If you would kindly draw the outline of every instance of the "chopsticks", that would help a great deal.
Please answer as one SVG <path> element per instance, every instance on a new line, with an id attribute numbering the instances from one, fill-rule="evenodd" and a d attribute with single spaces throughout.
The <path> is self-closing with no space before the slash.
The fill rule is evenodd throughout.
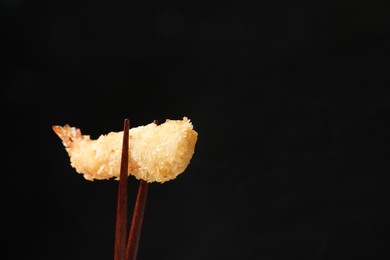
<path id="1" fill-rule="evenodd" d="M 130 123 L 128 119 L 124 119 L 124 125 L 122 151 L 121 158 L 120 177 L 118 187 L 117 209 L 114 250 L 114 260 L 136 260 L 137 256 L 143 220 L 146 205 L 148 189 L 148 184 L 146 181 L 140 180 L 136 201 L 133 213 L 130 231 L 128 236 L 127 217 L 127 212 L 128 194 L 127 190 L 128 182 L 128 162 L 129 140 L 129 135 Z"/>

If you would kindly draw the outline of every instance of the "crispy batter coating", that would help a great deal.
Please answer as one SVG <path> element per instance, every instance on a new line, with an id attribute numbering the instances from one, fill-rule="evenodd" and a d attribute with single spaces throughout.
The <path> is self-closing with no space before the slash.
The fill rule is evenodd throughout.
<path id="1" fill-rule="evenodd" d="M 171 120 L 167 119 L 163 124 L 157 125 L 153 123 L 143 126 L 136 127 L 129 130 L 129 174 L 148 182 L 158 182 L 162 183 L 174 179 L 186 169 L 194 153 L 198 135 L 189 119 L 185 117 L 181 120 Z M 119 132 L 111 132 L 105 135 L 101 135 L 97 140 L 91 140 L 89 135 L 82 135 L 80 129 L 66 125 L 64 126 L 53 126 L 53 130 L 61 139 L 70 158 L 71 165 L 88 180 L 119 179 L 120 173 L 121 153 L 123 137 L 123 131 Z"/>

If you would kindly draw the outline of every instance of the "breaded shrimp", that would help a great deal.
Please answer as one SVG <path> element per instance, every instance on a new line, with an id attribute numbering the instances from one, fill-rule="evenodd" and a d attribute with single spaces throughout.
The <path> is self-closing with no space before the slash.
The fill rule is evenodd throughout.
<path id="1" fill-rule="evenodd" d="M 158 182 L 162 183 L 174 179 L 186 169 L 194 153 L 198 135 L 189 119 L 185 116 L 182 120 L 171 120 L 167 119 L 163 124 L 158 125 L 153 123 L 143 126 L 136 127 L 129 130 L 129 152 L 128 169 L 129 173 L 137 178 L 150 182 Z M 70 158 L 71 165 L 79 173 L 84 175 L 84 178 L 88 180 L 119 179 L 122 143 L 123 139 L 123 131 L 119 132 L 111 132 L 105 135 L 101 135 L 97 140 L 91 140 L 89 135 L 82 135 L 80 129 L 66 125 L 62 127 L 57 125 L 52 127 L 54 131 L 61 139 Z"/>

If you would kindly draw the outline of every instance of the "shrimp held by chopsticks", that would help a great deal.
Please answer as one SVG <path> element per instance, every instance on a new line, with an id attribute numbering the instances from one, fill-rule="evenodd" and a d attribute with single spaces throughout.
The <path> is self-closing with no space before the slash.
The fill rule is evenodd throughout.
<path id="1" fill-rule="evenodd" d="M 181 120 L 167 120 L 162 124 L 158 125 L 153 123 L 143 126 L 136 127 L 129 130 L 129 153 L 128 168 L 129 174 L 134 175 L 137 179 L 141 179 L 150 182 L 158 182 L 162 183 L 174 179 L 186 169 L 194 153 L 197 140 L 198 133 L 193 130 L 193 125 L 186 116 Z M 71 165 L 88 180 L 119 179 L 123 135 L 123 131 L 119 132 L 111 132 L 106 135 L 102 135 L 96 140 L 91 140 L 89 135 L 82 135 L 80 129 L 66 125 L 64 126 L 52 126 L 53 130 L 61 139 L 70 158 Z"/>

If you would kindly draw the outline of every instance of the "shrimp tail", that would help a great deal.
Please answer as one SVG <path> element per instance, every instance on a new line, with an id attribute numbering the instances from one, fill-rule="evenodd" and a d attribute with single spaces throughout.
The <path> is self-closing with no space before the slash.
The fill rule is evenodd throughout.
<path id="1" fill-rule="evenodd" d="M 71 127 L 70 126 L 66 124 L 64 127 L 56 125 L 52 126 L 53 131 L 59 136 L 62 141 L 63 145 L 68 148 L 68 147 L 72 147 L 73 143 L 77 140 L 83 139 L 83 136 L 79 128 Z"/>

